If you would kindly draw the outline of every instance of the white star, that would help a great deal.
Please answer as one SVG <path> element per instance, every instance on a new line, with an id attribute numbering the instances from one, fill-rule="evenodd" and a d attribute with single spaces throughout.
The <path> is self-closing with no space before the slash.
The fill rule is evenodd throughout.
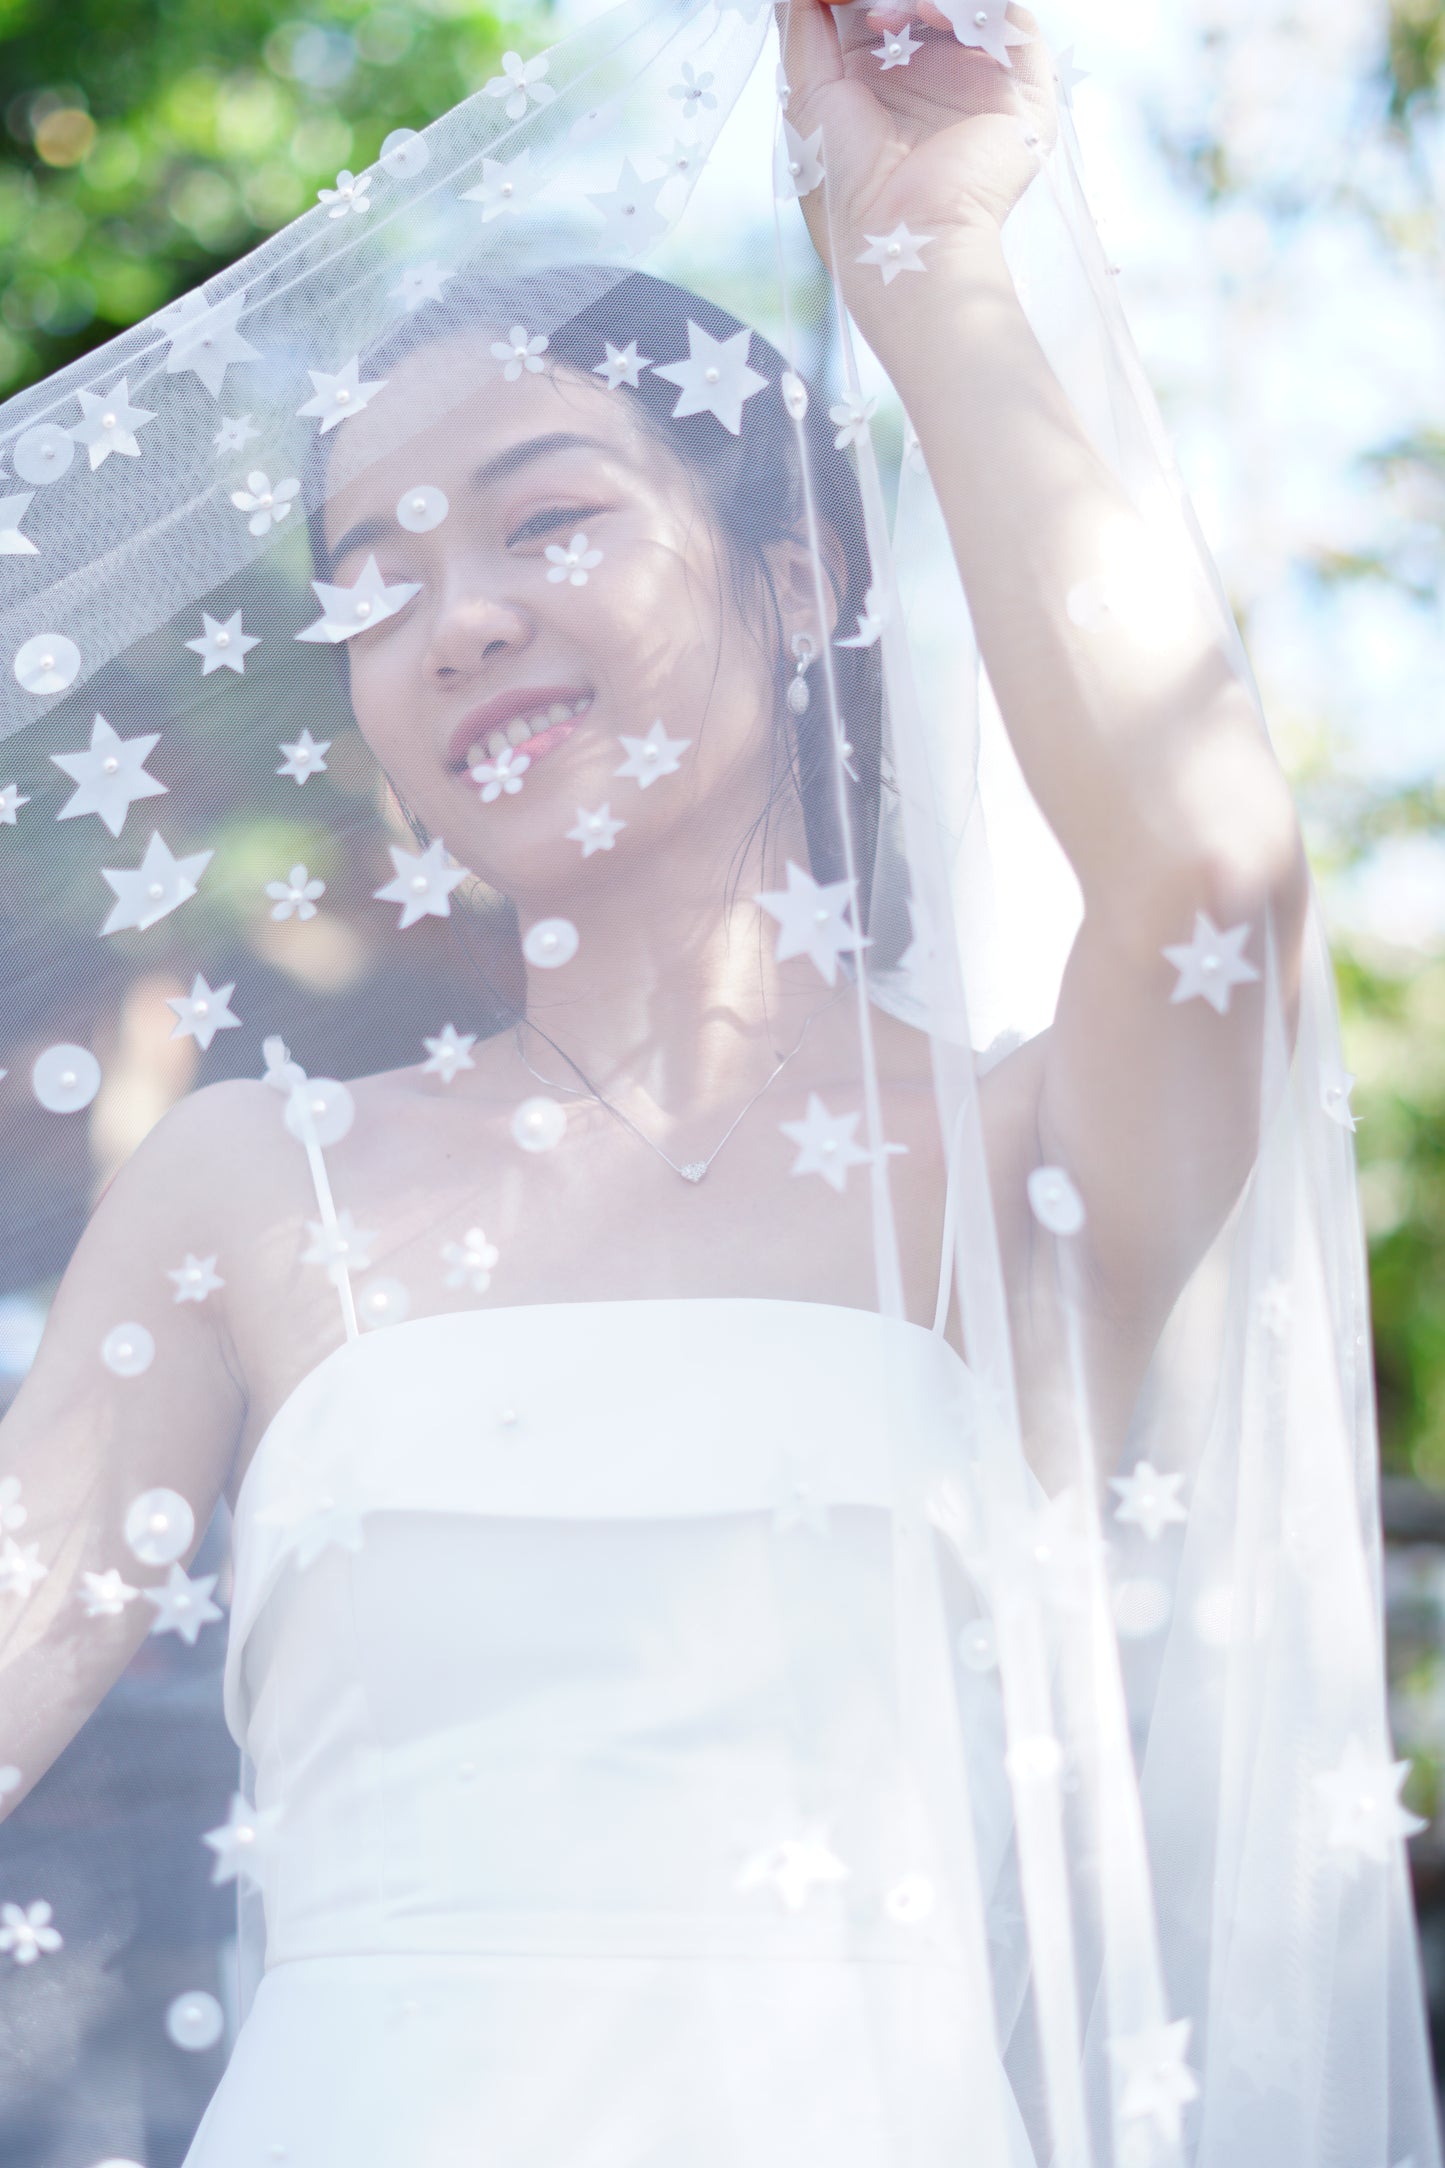
<path id="1" fill-rule="evenodd" d="M 32 1964 L 43 1953 L 50 1953 L 62 1947 L 63 1938 L 51 1923 L 53 1909 L 47 1900 L 37 1900 L 23 1907 L 12 1902 L 0 1906 L 0 1952 L 10 1953 L 18 1965 Z"/>
<path id="2" fill-rule="evenodd" d="M 482 181 L 464 193 L 460 200 L 479 203 L 483 210 L 483 223 L 501 215 L 518 213 L 539 184 L 539 178 L 530 174 L 531 152 L 525 149 L 509 162 L 483 157 Z"/>
<path id="3" fill-rule="evenodd" d="M 225 1283 L 216 1272 L 217 1257 L 215 1253 L 201 1260 L 191 1253 L 187 1253 L 181 1268 L 167 1268 L 167 1276 L 173 1281 L 176 1290 L 174 1298 L 175 1303 L 189 1301 L 202 1302 L 213 1292 L 223 1287 Z"/>
<path id="4" fill-rule="evenodd" d="M 1151 1542 L 1158 1539 L 1167 1524 L 1185 1522 L 1188 1516 L 1177 1494 L 1185 1478 L 1181 1472 L 1160 1473 L 1146 1460 L 1140 1460 L 1129 1477 L 1110 1479 L 1110 1486 L 1119 1493 L 1119 1502 L 1115 1509 L 1115 1519 L 1139 1526 Z"/>
<path id="5" fill-rule="evenodd" d="M 491 1285 L 491 1273 L 499 1260 L 499 1252 L 495 1244 L 490 1242 L 481 1228 L 473 1227 L 467 1231 L 461 1243 L 449 1242 L 441 1249 L 441 1257 L 450 1268 L 445 1277 L 447 1287 L 469 1286 L 474 1293 L 485 1293 Z"/>
<path id="6" fill-rule="evenodd" d="M 119 836 L 131 803 L 165 793 L 167 787 L 144 772 L 144 763 L 159 740 L 159 732 L 122 740 L 103 716 L 95 715 L 90 746 L 82 751 L 50 755 L 51 760 L 79 786 L 55 817 L 62 820 L 95 813 L 113 836 Z"/>
<path id="7" fill-rule="evenodd" d="M 408 313 L 413 312 L 426 303 L 441 298 L 443 288 L 456 275 L 433 261 L 404 270 L 398 283 L 391 291 L 392 297 L 401 302 Z"/>
<path id="8" fill-rule="evenodd" d="M 395 871 L 393 880 L 372 893 L 376 900 L 395 901 L 403 906 L 397 930 L 405 930 L 426 915 L 450 917 L 450 894 L 467 876 L 467 869 L 450 858 L 441 840 L 435 839 L 422 854 L 412 854 L 395 845 L 388 847 Z"/>
<path id="9" fill-rule="evenodd" d="M 895 67 L 908 65 L 915 52 L 922 49 L 922 41 L 913 36 L 911 23 L 905 25 L 898 32 L 885 36 L 884 43 L 881 47 L 873 50 L 873 56 L 881 62 L 883 71 Z"/>
<path id="10" fill-rule="evenodd" d="M 1074 46 L 1072 42 L 1068 47 L 1060 49 L 1056 57 L 1055 80 L 1065 107 L 1072 108 L 1072 94 L 1075 87 L 1081 82 L 1088 79 L 1088 72 L 1078 68 L 1074 63 Z"/>
<path id="11" fill-rule="evenodd" d="M 274 772 L 278 775 L 292 775 L 301 785 L 313 774 L 327 771 L 324 756 L 332 741 L 315 741 L 308 729 L 304 727 L 297 741 L 280 743 L 278 747 L 285 757 Z"/>
<path id="12" fill-rule="evenodd" d="M 605 341 L 606 359 L 593 367 L 593 372 L 605 378 L 609 389 L 614 390 L 624 384 L 634 389 L 640 388 L 640 371 L 652 365 L 650 357 L 640 357 L 635 338 L 624 348 L 619 348 L 609 341 Z"/>
<path id="13" fill-rule="evenodd" d="M 353 356 L 338 373 L 307 370 L 314 388 L 312 398 L 296 410 L 298 417 L 319 416 L 318 435 L 324 434 L 365 408 L 386 384 L 386 379 L 359 381 L 359 356 Z"/>
<path id="14" fill-rule="evenodd" d="M 311 582 L 322 609 L 322 617 L 295 636 L 298 641 L 339 643 L 394 615 L 420 591 L 420 583 L 399 583 L 389 587 L 385 582 L 374 555 L 369 555 L 356 581 L 349 587 Z"/>
<path id="15" fill-rule="evenodd" d="M 780 1124 L 781 1131 L 801 1147 L 790 1173 L 797 1175 L 819 1173 L 836 1192 L 843 1193 L 850 1167 L 868 1162 L 871 1154 L 856 1144 L 853 1136 L 861 1116 L 858 1112 L 837 1116 L 830 1115 L 823 1100 L 815 1093 L 809 1092 L 805 1119 Z"/>
<path id="16" fill-rule="evenodd" d="M 258 636 L 247 635 L 242 628 L 242 612 L 238 609 L 224 624 L 203 611 L 203 634 L 185 642 L 185 646 L 203 659 L 203 677 L 222 667 L 244 675 L 244 657 L 249 650 L 260 643 Z"/>
<path id="17" fill-rule="evenodd" d="M 212 988 L 202 975 L 196 973 L 189 996 L 166 997 L 166 1005 L 172 1008 L 178 1020 L 170 1036 L 174 1039 L 192 1036 L 203 1051 L 208 1050 L 218 1030 L 239 1027 L 241 1022 L 230 1010 L 229 1001 L 235 982 L 228 982 L 220 988 Z"/>
<path id="18" fill-rule="evenodd" d="M 476 1034 L 460 1035 L 449 1021 L 438 1036 L 423 1038 L 429 1058 L 423 1066 L 423 1073 L 439 1074 L 445 1084 L 450 1084 L 460 1069 L 475 1067 L 470 1050 L 475 1043 Z"/>
<path id="19" fill-rule="evenodd" d="M 112 453 L 139 458 L 140 448 L 134 432 L 155 417 L 153 411 L 130 405 L 125 378 L 109 394 L 97 394 L 84 390 L 77 394 L 82 410 L 82 421 L 69 429 L 68 435 L 88 448 L 91 469 L 95 472 Z"/>
<path id="20" fill-rule="evenodd" d="M 209 849 L 176 859 L 157 831 L 153 831 L 140 865 L 134 869 L 102 869 L 102 876 L 114 892 L 117 900 L 100 933 L 104 935 L 123 930 L 146 930 L 196 894 L 199 878 L 214 853 Z"/>
<path id="21" fill-rule="evenodd" d="M 280 1819 L 280 1808 L 274 1807 L 259 1813 L 250 1808 L 242 1794 L 234 1794 L 226 1823 L 204 1834 L 202 1840 L 216 1855 L 210 1882 L 215 1885 L 253 1874 Z"/>
<path id="22" fill-rule="evenodd" d="M 557 93 L 544 80 L 548 67 L 548 56 L 543 52 L 524 63 L 518 53 L 509 51 L 503 55 L 503 74 L 489 80 L 484 87 L 486 95 L 503 102 L 504 110 L 511 120 L 520 120 L 526 115 L 530 101 L 540 107 L 552 101 Z"/>
<path id="23" fill-rule="evenodd" d="M 1196 910 L 1194 938 L 1190 944 L 1166 946 L 1162 952 L 1181 974 L 1169 998 L 1174 1004 L 1200 995 L 1221 1015 L 1228 1011 L 1232 987 L 1259 980 L 1260 973 L 1240 953 L 1252 929 L 1244 922 L 1224 932 L 1215 927 L 1207 914 Z"/>
<path id="24" fill-rule="evenodd" d="M 822 184 L 824 177 L 822 150 L 823 132 L 821 126 L 806 138 L 783 116 L 782 135 L 775 152 L 775 191 L 782 200 L 801 199 Z"/>
<path id="25" fill-rule="evenodd" d="M 689 318 L 688 323 L 689 359 L 655 368 L 655 375 L 679 386 L 679 396 L 672 418 L 682 418 L 706 412 L 712 414 L 735 435 L 740 434 L 743 403 L 767 387 L 768 380 L 749 366 L 748 357 L 752 332 L 746 328 L 724 340 L 717 340 Z"/>
<path id="26" fill-rule="evenodd" d="M 871 945 L 871 937 L 858 934 L 843 916 L 853 901 L 855 881 L 842 880 L 822 886 L 789 859 L 786 891 L 761 892 L 753 900 L 779 921 L 780 929 L 775 955 L 779 963 L 804 954 L 810 957 L 830 987 L 835 984 L 838 955 Z"/>
<path id="27" fill-rule="evenodd" d="M 926 269 L 919 252 L 933 241 L 933 236 L 912 234 L 905 223 L 901 222 L 889 235 L 865 235 L 868 246 L 855 260 L 860 264 L 870 264 L 879 267 L 886 286 L 904 271 L 922 271 Z"/>
<path id="28" fill-rule="evenodd" d="M 1345 1852 L 1348 1871 L 1356 1874 L 1361 1859 L 1385 1865 L 1393 1844 L 1425 1828 L 1427 1823 L 1404 1806 L 1398 1794 L 1412 1766 L 1408 1760 L 1392 1762 L 1370 1756 L 1358 1736 L 1351 1736 L 1338 1769 L 1316 1776 L 1315 1783 L 1329 1817 L 1327 1840 L 1331 1848 Z"/>
<path id="29" fill-rule="evenodd" d="M 760 1887 L 772 1887 L 788 1911 L 801 1912 L 813 1887 L 848 1880 L 849 1869 L 830 1847 L 826 1829 L 814 1825 L 800 1838 L 785 1840 L 767 1850 L 750 1856 L 739 1870 L 733 1886 L 744 1892 Z"/>
<path id="30" fill-rule="evenodd" d="M 0 498 L 0 555 L 23 554 L 38 554 L 37 546 L 20 530 L 20 523 L 33 499 L 35 492 L 29 490 Z"/>
<path id="31" fill-rule="evenodd" d="M 603 217 L 603 229 L 597 238 L 598 248 L 629 254 L 642 252 L 667 230 L 668 220 L 657 208 L 657 197 L 672 176 L 666 172 L 659 179 L 645 181 L 638 175 L 630 157 L 624 159 L 617 182 L 610 191 L 587 194 L 587 199 Z"/>
<path id="32" fill-rule="evenodd" d="M 217 453 L 224 453 L 239 450 L 259 436 L 260 432 L 250 414 L 237 417 L 224 417 L 213 441 Z"/>
<path id="33" fill-rule="evenodd" d="M 339 1283 L 350 1271 L 363 1272 L 368 1270 L 372 1262 L 371 1246 L 376 1240 L 376 1231 L 357 1229 L 351 1210 L 345 1209 L 336 1216 L 333 1226 L 307 1220 L 306 1225 L 311 1241 L 301 1257 L 301 1262 L 321 1264 L 335 1283 Z"/>
<path id="34" fill-rule="evenodd" d="M 1320 1064 L 1320 1099 L 1324 1112 L 1338 1125 L 1352 1132 L 1357 1128 L 1356 1118 L 1350 1104 L 1350 1093 L 1356 1081 L 1355 1077 L 1332 1060 Z"/>
<path id="35" fill-rule="evenodd" d="M 325 881 L 309 876 L 309 870 L 302 862 L 292 867 L 286 880 L 274 880 L 265 884 L 265 893 L 274 900 L 270 916 L 275 921 L 285 921 L 295 914 L 299 920 L 306 921 L 316 916 L 316 901 L 325 891 Z"/>
<path id="36" fill-rule="evenodd" d="M 211 1575 L 189 1578 L 179 1563 L 172 1563 L 165 1586 L 143 1589 L 142 1595 L 155 1606 L 156 1616 L 149 1629 L 152 1636 L 175 1630 L 189 1645 L 194 1646 L 203 1626 L 222 1617 L 222 1610 L 210 1600 L 217 1576 Z"/>
<path id="37" fill-rule="evenodd" d="M 0 825 L 14 825 L 19 808 L 30 801 L 29 795 L 21 793 L 17 784 L 11 783 L 0 788 Z"/>
<path id="38" fill-rule="evenodd" d="M 577 841 L 582 845 L 584 861 L 599 850 L 612 850 L 615 846 L 615 836 L 626 825 L 624 821 L 611 816 L 609 803 L 604 803 L 599 809 L 590 813 L 580 807 L 576 809 L 576 823 L 567 833 L 567 839 Z"/>
<path id="39" fill-rule="evenodd" d="M 0 1594 L 16 1594 L 26 1599 L 50 1571 L 39 1559 L 39 1542 L 21 1546 L 12 1536 L 6 1535 L 0 1548 Z"/>
<path id="40" fill-rule="evenodd" d="M 87 1571 L 82 1574 L 82 1587 L 77 1595 L 88 1617 L 120 1616 L 127 1604 L 139 1595 L 139 1590 L 125 1582 L 117 1568 L 112 1567 L 101 1572 Z"/>
<path id="41" fill-rule="evenodd" d="M 244 292 L 238 292 L 211 308 L 201 293 L 192 293 L 160 312 L 156 320 L 171 345 L 166 364 L 167 373 L 194 372 L 211 395 L 219 398 L 228 366 L 260 357 L 258 350 L 238 331 L 237 324 L 245 300 Z"/>
<path id="42" fill-rule="evenodd" d="M 661 777 L 678 772 L 681 765 L 681 755 L 691 744 L 691 740 L 669 738 L 660 719 L 653 722 L 644 738 L 619 733 L 619 741 L 626 750 L 626 758 L 622 766 L 613 771 L 614 778 L 633 778 L 645 789 Z"/>
<path id="43" fill-rule="evenodd" d="M 1191 2021 L 1187 2019 L 1146 2029 L 1108 2042 L 1108 2051 L 1120 2070 L 1119 2114 L 1124 2121 L 1151 2120 L 1164 2137 L 1177 2142 L 1181 2134 L 1181 2109 L 1199 2095 L 1196 2076 L 1184 2061 Z"/>

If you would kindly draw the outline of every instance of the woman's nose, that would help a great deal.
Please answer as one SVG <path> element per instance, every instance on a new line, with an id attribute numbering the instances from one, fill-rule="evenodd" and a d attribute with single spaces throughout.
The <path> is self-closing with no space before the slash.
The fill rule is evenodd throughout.
<path id="1" fill-rule="evenodd" d="M 427 667 L 439 679 L 469 675 L 501 653 L 526 647 L 534 633 L 530 614 L 513 601 L 489 593 L 477 582 L 452 584 L 432 624 Z"/>

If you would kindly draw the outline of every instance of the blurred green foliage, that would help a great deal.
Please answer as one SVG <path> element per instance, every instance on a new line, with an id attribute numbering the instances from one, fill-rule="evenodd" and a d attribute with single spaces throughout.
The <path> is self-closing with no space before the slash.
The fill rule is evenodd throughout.
<path id="1" fill-rule="evenodd" d="M 395 126 L 421 127 L 496 73 L 500 54 L 518 33 L 484 0 L 172 0 L 0 0 L 0 392 L 11 392 L 95 346 L 214 273 L 316 201 L 317 187 L 374 161 L 382 138 Z M 534 0 L 517 10 L 528 26 L 529 52 L 545 8 Z"/>

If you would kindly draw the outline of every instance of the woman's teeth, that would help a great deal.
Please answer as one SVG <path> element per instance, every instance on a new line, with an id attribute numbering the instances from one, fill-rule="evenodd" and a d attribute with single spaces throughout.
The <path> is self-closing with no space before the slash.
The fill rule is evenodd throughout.
<path id="1" fill-rule="evenodd" d="M 543 731 L 584 712 L 592 704 L 589 694 L 571 703 L 558 702 L 532 714 L 515 718 L 504 728 L 494 729 L 484 740 L 478 739 L 468 748 L 467 763 L 470 767 L 486 759 L 494 760 L 510 747 L 518 747 Z"/>

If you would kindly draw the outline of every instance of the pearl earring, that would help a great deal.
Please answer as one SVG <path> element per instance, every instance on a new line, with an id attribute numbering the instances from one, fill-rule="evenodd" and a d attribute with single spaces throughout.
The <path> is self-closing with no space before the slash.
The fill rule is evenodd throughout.
<path id="1" fill-rule="evenodd" d="M 799 632 L 793 636 L 791 645 L 796 661 L 795 675 L 787 690 L 786 698 L 788 707 L 793 714 L 800 717 L 808 711 L 811 696 L 806 674 L 817 652 L 810 635 L 805 632 Z"/>

